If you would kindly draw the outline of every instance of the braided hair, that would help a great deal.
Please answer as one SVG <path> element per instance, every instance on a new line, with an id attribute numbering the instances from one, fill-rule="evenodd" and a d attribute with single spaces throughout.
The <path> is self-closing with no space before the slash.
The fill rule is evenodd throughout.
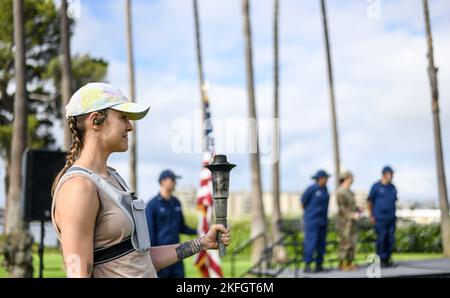
<path id="1" fill-rule="evenodd" d="M 60 179 L 72 165 L 73 165 L 80 155 L 83 145 L 83 139 L 85 132 L 85 128 L 82 124 L 85 119 L 90 114 L 84 114 L 84 115 L 73 117 L 68 117 L 68 123 L 72 138 L 72 143 L 68 151 L 66 159 L 66 163 L 63 169 L 59 172 L 54 181 L 52 187 L 51 191 L 51 195 L 53 196 L 57 185 Z M 102 117 L 97 119 L 96 125 L 101 125 L 106 118 L 107 114 L 107 109 L 97 111 Z"/>
<path id="2" fill-rule="evenodd" d="M 60 179 L 66 172 L 74 163 L 79 156 L 80 155 L 83 143 L 82 141 L 83 139 L 84 129 L 79 125 L 76 117 L 69 117 L 68 122 L 70 130 L 72 137 L 72 143 L 66 157 L 66 163 L 63 169 L 59 172 L 54 181 L 52 186 L 51 193 L 53 197 L 56 187 Z"/>

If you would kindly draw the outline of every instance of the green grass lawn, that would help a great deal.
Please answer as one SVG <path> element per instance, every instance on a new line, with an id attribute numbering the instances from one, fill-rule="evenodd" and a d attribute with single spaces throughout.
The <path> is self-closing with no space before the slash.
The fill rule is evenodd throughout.
<path id="1" fill-rule="evenodd" d="M 44 258 L 44 271 L 43 273 L 44 277 L 51 277 L 56 278 L 65 277 L 65 273 L 63 269 L 62 260 L 62 255 L 57 251 L 51 250 L 46 252 Z M 392 256 L 395 261 L 406 260 L 436 259 L 442 257 L 442 254 L 432 253 L 397 253 Z M 194 257 L 191 257 L 184 260 L 186 276 L 192 278 L 201 277 L 197 269 L 194 265 Z M 239 275 L 247 270 L 250 266 L 250 259 L 246 256 L 241 256 L 237 259 L 236 266 L 236 274 Z M 229 257 L 225 257 L 222 262 L 222 267 L 225 277 L 231 277 L 231 262 Z M 33 254 L 34 276 L 38 278 L 39 263 L 39 259 L 37 254 Z M 364 263 L 365 255 L 357 255 L 356 260 L 359 263 Z M 8 276 L 4 268 L 0 266 L 0 277 L 6 277 Z M 329 265 L 336 266 L 335 262 L 326 263 L 327 267 Z M 3 260 L 3 256 L 0 256 L 0 264 Z M 333 258 L 335 257 L 332 253 L 329 257 Z"/>
<path id="2" fill-rule="evenodd" d="M 65 273 L 63 267 L 62 255 L 57 251 L 51 251 L 45 253 L 44 258 L 44 266 L 43 277 L 65 277 Z M 39 259 L 38 254 L 33 254 L 34 277 L 38 277 L 39 273 Z M 0 266 L 0 277 L 9 277 L 3 266 Z M 3 256 L 0 256 L 0 263 L 4 262 L 3 261 Z"/>

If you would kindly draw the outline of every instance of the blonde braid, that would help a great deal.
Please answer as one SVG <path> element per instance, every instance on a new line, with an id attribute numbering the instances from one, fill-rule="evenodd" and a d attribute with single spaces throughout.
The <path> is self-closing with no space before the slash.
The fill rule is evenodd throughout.
<path id="1" fill-rule="evenodd" d="M 77 125 L 77 119 L 74 117 L 69 117 L 68 122 L 72 137 L 72 143 L 67 155 L 66 159 L 66 163 L 63 169 L 59 172 L 54 181 L 52 187 L 51 191 L 51 195 L 53 196 L 57 185 L 60 179 L 66 172 L 74 163 L 79 156 L 80 155 L 83 143 L 82 142 L 82 131 Z"/>

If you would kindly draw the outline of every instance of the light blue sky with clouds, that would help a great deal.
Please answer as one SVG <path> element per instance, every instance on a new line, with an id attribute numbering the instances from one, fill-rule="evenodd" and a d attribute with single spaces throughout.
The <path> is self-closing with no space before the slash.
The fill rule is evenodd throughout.
<path id="1" fill-rule="evenodd" d="M 380 174 L 381 167 L 389 162 L 396 171 L 395 181 L 401 200 L 418 200 L 437 199 L 434 149 L 422 5 L 420 0 L 341 1 L 328 0 L 329 31 L 331 40 L 342 166 L 355 172 L 355 190 L 367 190 Z M 194 40 L 192 0 L 137 1 L 133 3 L 133 16 L 137 96 L 136 101 L 151 105 L 150 115 L 138 123 L 138 193 L 147 200 L 158 191 L 157 178 L 161 170 L 169 167 L 184 177 L 179 182 L 179 188 L 198 187 L 201 155 L 197 153 L 174 153 L 171 147 L 175 134 L 174 121 L 181 118 L 194 119 L 200 107 Z M 302 191 L 310 182 L 310 175 L 321 167 L 333 173 L 330 113 L 319 0 L 280 0 L 280 43 L 281 187 L 283 191 Z M 208 81 L 212 116 L 222 120 L 247 117 L 247 106 L 241 4 L 241 0 L 199 0 L 205 77 Z M 72 53 L 86 53 L 109 60 L 108 81 L 128 94 L 127 59 L 125 37 L 124 0 L 81 1 L 72 42 Z M 272 20 L 273 0 L 251 0 L 251 7 L 257 108 L 259 117 L 269 119 L 272 114 L 273 75 Z M 447 173 L 450 168 L 450 3 L 444 0 L 431 0 L 430 5 L 441 105 L 442 134 Z M 248 154 L 228 154 L 228 158 L 239 166 L 231 174 L 231 190 L 249 190 L 250 179 Z M 109 161 L 127 180 L 128 176 L 128 153 L 116 153 Z M 271 165 L 262 165 L 264 190 L 270 190 Z M 60 126 L 56 125 L 59 143 L 62 137 Z M 4 176 L 4 167 L 0 163 L 0 175 Z"/>

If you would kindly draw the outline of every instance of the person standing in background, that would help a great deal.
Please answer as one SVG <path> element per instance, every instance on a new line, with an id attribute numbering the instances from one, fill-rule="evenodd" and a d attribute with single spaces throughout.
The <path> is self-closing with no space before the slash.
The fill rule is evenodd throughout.
<path id="1" fill-rule="evenodd" d="M 304 229 L 305 233 L 304 246 L 304 251 L 305 273 L 311 272 L 310 264 L 312 263 L 314 251 L 316 253 L 315 263 L 316 262 L 315 272 L 325 271 L 322 266 L 326 249 L 326 240 L 328 219 L 327 219 L 329 199 L 329 195 L 326 184 L 330 175 L 323 170 L 320 170 L 311 178 L 315 180 L 315 183 L 308 187 L 303 194 L 301 198 L 301 202 L 304 212 Z"/>
<path id="2" fill-rule="evenodd" d="M 181 203 L 173 194 L 176 184 L 176 180 L 182 177 L 176 175 L 172 170 L 165 170 L 161 172 L 159 179 L 160 189 L 159 194 L 149 201 L 146 207 L 146 217 L 152 246 L 168 245 L 180 242 L 179 234 L 196 235 L 197 231 L 187 226 L 183 216 Z M 167 278 L 184 278 L 184 270 L 183 261 L 178 262 L 161 270 L 157 273 L 158 277 Z"/>
<path id="3" fill-rule="evenodd" d="M 385 166 L 382 170 L 382 178 L 372 186 L 368 198 L 368 210 L 372 224 L 374 224 L 377 237 L 376 244 L 376 251 L 380 259 L 382 267 L 391 267 L 393 264 L 391 257 L 395 242 L 396 218 L 396 211 L 397 191 L 396 187 L 392 183 L 394 171 L 390 166 Z"/>
<path id="4" fill-rule="evenodd" d="M 353 182 L 353 174 L 347 170 L 340 175 L 340 187 L 337 192 L 338 215 L 337 220 L 337 229 L 340 241 L 339 252 L 339 269 L 343 271 L 349 271 L 354 270 L 357 268 L 353 263 L 357 241 L 358 232 L 356 222 L 359 217 L 359 211 L 356 205 L 355 194 L 350 189 Z"/>

